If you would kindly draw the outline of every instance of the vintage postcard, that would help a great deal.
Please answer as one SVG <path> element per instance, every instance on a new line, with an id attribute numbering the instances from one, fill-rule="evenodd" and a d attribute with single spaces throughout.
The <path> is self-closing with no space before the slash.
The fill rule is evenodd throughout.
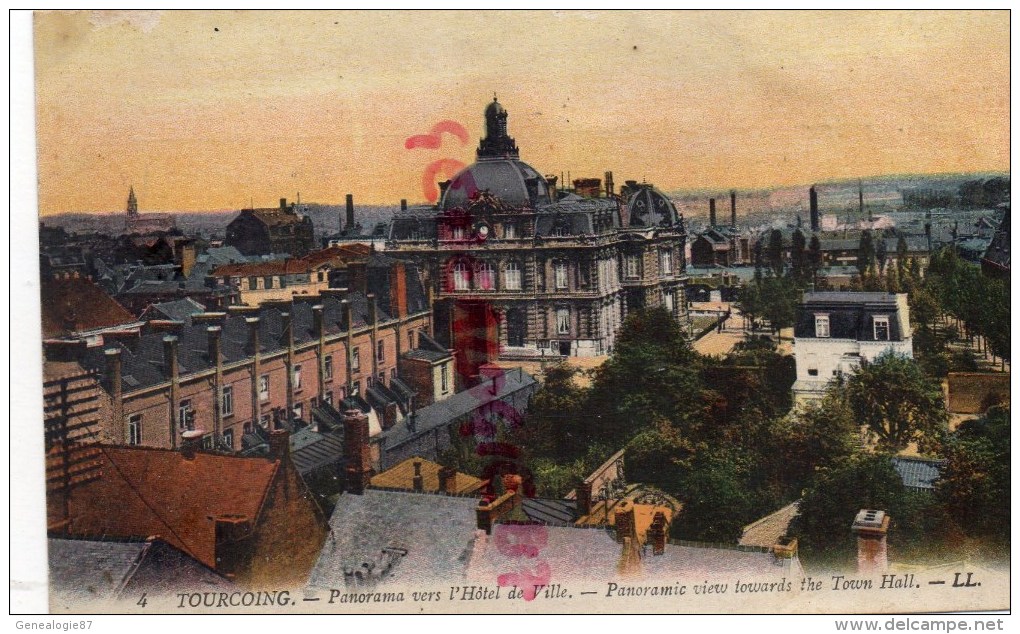
<path id="1" fill-rule="evenodd" d="M 38 242 L 40 322 L 25 326 L 42 361 L 41 410 L 20 413 L 46 466 L 29 485 L 43 504 L 50 614 L 520 613 L 867 614 L 836 629 L 947 629 L 936 613 L 1005 611 L 1010 604 L 1010 15 L 1008 11 L 472 11 L 39 11 L 33 17 L 38 206 Z M 1002 620 L 971 615 L 950 629 L 1002 629 Z"/>

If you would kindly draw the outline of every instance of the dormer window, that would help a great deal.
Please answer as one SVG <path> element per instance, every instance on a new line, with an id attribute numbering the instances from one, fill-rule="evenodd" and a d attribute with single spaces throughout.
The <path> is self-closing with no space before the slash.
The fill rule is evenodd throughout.
<path id="1" fill-rule="evenodd" d="M 517 228 L 516 224 L 512 223 L 508 223 L 504 225 L 504 239 L 517 239 Z"/>
<path id="2" fill-rule="evenodd" d="M 890 338 L 890 333 L 889 316 L 873 316 L 874 339 L 877 341 L 888 341 Z"/>
<path id="3" fill-rule="evenodd" d="M 831 336 L 830 331 L 830 320 L 828 314 L 815 314 L 815 336 L 819 338 L 828 338 Z"/>
<path id="4" fill-rule="evenodd" d="M 456 240 L 463 240 L 465 235 L 464 226 L 455 226 L 451 228 L 451 239 Z"/>

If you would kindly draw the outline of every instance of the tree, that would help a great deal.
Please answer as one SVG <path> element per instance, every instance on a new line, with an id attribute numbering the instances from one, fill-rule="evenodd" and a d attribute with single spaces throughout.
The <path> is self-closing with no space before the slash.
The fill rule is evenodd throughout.
<path id="1" fill-rule="evenodd" d="M 802 230 L 798 228 L 792 233 L 791 258 L 791 271 L 794 278 L 799 281 L 803 281 L 807 276 L 808 267 L 806 253 L 806 241 L 805 236 Z"/>
<path id="2" fill-rule="evenodd" d="M 563 362 L 546 369 L 542 387 L 535 394 L 530 403 L 524 425 L 514 433 L 514 440 L 535 456 L 549 456 L 572 460 L 589 440 L 584 426 L 587 391 L 579 387 L 575 380 L 579 370 Z"/>
<path id="3" fill-rule="evenodd" d="M 814 475 L 800 504 L 799 514 L 790 530 L 797 536 L 806 551 L 827 558 L 849 561 L 856 549 L 850 527 L 860 509 L 873 509 L 886 511 L 899 526 L 908 525 L 906 508 L 909 504 L 901 479 L 887 455 L 858 453 L 832 466 L 819 469 Z"/>
<path id="4" fill-rule="evenodd" d="M 877 261 L 879 274 L 880 273 L 884 272 L 887 258 L 887 248 L 885 239 L 883 236 L 879 236 L 875 249 L 875 253 Z"/>
<path id="5" fill-rule="evenodd" d="M 946 464 L 936 482 L 936 496 L 946 507 L 948 514 L 965 533 L 989 537 L 1008 542 L 1010 531 L 1010 510 L 1007 502 L 1010 498 L 1010 432 L 1009 409 L 996 407 L 989 410 L 984 418 L 965 422 L 948 438 L 943 448 Z"/>
<path id="6" fill-rule="evenodd" d="M 864 230 L 861 235 L 858 249 L 857 260 L 857 268 L 862 279 L 875 260 L 875 246 L 871 230 Z"/>
<path id="7" fill-rule="evenodd" d="M 783 246 L 783 239 L 782 232 L 778 229 L 774 229 L 770 232 L 767 249 L 767 256 L 768 264 L 775 276 L 782 276 L 784 269 Z"/>
<path id="8" fill-rule="evenodd" d="M 885 289 L 891 293 L 898 293 L 902 291 L 899 281 L 899 276 L 897 267 L 890 266 L 886 268 L 885 283 Z"/>
<path id="9" fill-rule="evenodd" d="M 820 241 L 817 235 L 812 235 L 809 245 L 807 259 L 809 272 L 813 283 L 822 265 L 822 254 Z"/>
<path id="10" fill-rule="evenodd" d="M 934 448 L 942 439 L 949 423 L 941 387 L 926 376 L 913 360 L 890 351 L 881 355 L 873 363 L 864 362 L 861 367 L 847 382 L 847 396 L 855 418 L 866 426 L 880 451 L 898 452 L 912 442 L 917 442 L 922 450 Z"/>
<path id="11" fill-rule="evenodd" d="M 680 517 L 671 525 L 671 533 L 676 537 L 687 540 L 732 543 L 738 541 L 745 525 L 754 519 L 754 502 L 747 480 L 745 460 L 737 451 L 728 452 L 716 451 L 701 453 L 690 473 L 684 478 L 680 495 L 684 507 Z"/>
<path id="12" fill-rule="evenodd" d="M 897 260 L 897 272 L 900 279 L 906 278 L 907 268 L 907 262 L 908 246 L 905 237 L 901 235 L 898 239 L 896 248 Z"/>
<path id="13" fill-rule="evenodd" d="M 777 332 L 781 329 L 792 326 L 796 317 L 796 309 L 800 294 L 792 279 L 784 277 L 771 277 L 762 279 L 760 291 L 761 302 L 760 314 L 770 322 L 773 331 Z"/>

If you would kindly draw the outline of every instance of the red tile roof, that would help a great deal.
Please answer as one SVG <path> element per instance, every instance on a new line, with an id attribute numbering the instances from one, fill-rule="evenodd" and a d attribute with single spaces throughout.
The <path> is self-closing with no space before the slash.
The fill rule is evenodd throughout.
<path id="1" fill-rule="evenodd" d="M 54 337 L 77 332 L 109 327 L 132 322 L 136 318 L 91 280 L 80 277 L 55 279 L 43 279 L 41 291 L 43 337 Z"/>
<path id="2" fill-rule="evenodd" d="M 72 490 L 70 497 L 68 534 L 79 536 L 144 537 L 157 536 L 212 568 L 216 568 L 216 517 L 247 518 L 253 527 L 257 524 L 280 462 L 263 458 L 239 457 L 198 452 L 190 460 L 179 451 L 136 447 L 102 446 L 102 478 Z"/>

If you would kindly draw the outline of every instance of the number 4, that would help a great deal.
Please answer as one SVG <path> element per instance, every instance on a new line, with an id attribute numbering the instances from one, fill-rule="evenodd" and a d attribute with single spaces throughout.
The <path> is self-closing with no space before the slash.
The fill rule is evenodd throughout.
<path id="1" fill-rule="evenodd" d="M 147 593 L 143 593 L 142 595 L 136 604 L 144 608 L 147 604 L 147 598 L 146 600 Z"/>

